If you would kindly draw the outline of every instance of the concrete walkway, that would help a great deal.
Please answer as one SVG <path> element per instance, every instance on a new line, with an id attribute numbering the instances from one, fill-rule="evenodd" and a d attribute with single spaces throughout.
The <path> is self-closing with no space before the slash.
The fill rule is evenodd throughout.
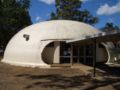
<path id="1" fill-rule="evenodd" d="M 87 74 L 91 74 L 90 71 L 91 69 L 92 71 L 93 67 L 87 65 L 81 64 L 74 64 L 70 67 L 73 68 L 77 68 L 86 73 Z"/>
<path id="2" fill-rule="evenodd" d="M 86 73 L 84 74 L 90 74 L 90 70 L 94 69 L 93 68 L 93 67 L 87 65 L 81 64 L 54 64 L 50 66 L 53 68 L 66 68 L 79 69 L 84 72 Z"/>
<path id="3" fill-rule="evenodd" d="M 78 69 L 82 71 L 87 75 L 88 75 L 88 74 L 92 76 L 93 74 L 93 68 L 94 67 L 90 66 L 80 63 L 78 64 L 55 64 L 51 65 L 52 68 L 51 69 L 64 68 Z M 96 71 L 99 71 L 104 73 L 106 72 L 100 69 L 96 68 Z"/>

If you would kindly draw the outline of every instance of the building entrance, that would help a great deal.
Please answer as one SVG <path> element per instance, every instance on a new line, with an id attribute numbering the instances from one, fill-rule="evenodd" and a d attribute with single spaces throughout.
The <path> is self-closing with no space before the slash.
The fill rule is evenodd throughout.
<path id="1" fill-rule="evenodd" d="M 94 45 L 72 45 L 72 46 L 71 48 L 71 44 L 67 44 L 63 42 L 60 44 L 60 63 L 71 63 L 71 53 L 72 55 L 72 63 L 81 63 L 88 64 L 92 64 L 94 56 Z"/>
<path id="2" fill-rule="evenodd" d="M 70 63 L 71 49 L 71 44 L 67 44 L 63 42 L 61 42 L 60 45 L 60 63 Z"/>

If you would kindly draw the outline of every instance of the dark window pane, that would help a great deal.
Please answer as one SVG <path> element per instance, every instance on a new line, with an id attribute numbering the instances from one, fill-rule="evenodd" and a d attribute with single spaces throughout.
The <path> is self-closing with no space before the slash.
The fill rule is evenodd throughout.
<path id="1" fill-rule="evenodd" d="M 83 63 L 84 59 L 84 57 L 79 57 L 79 62 Z"/>
<path id="2" fill-rule="evenodd" d="M 73 56 L 78 56 L 78 47 L 73 46 Z"/>
<path id="3" fill-rule="evenodd" d="M 60 57 L 60 63 L 70 63 L 70 58 Z"/>
<path id="4" fill-rule="evenodd" d="M 60 56 L 70 56 L 71 52 L 70 44 L 66 44 L 62 42 L 60 46 Z"/>
<path id="5" fill-rule="evenodd" d="M 93 57 L 87 57 L 86 60 L 86 64 L 91 65 L 92 65 L 93 61 Z"/>
<path id="6" fill-rule="evenodd" d="M 86 52 L 86 56 L 92 56 L 93 54 L 93 50 L 89 49 L 87 49 Z"/>
<path id="7" fill-rule="evenodd" d="M 76 57 L 73 58 L 73 63 L 77 63 L 78 62 L 78 58 Z"/>

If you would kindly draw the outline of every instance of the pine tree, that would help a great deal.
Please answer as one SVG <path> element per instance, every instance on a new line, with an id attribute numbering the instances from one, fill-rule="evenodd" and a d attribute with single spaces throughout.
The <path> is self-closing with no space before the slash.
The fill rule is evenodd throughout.
<path id="1" fill-rule="evenodd" d="M 108 33 L 112 31 L 118 31 L 120 28 L 118 26 L 111 22 L 107 22 L 103 28 L 101 28 L 101 30 Z"/>
<path id="2" fill-rule="evenodd" d="M 92 25 L 98 22 L 98 18 L 97 17 L 93 17 L 90 13 L 89 11 L 85 10 L 80 10 L 82 2 L 79 0 L 55 0 L 55 2 L 56 12 L 54 13 L 53 11 L 51 14 L 51 20 L 57 19 L 61 19 L 59 20 L 63 19 L 70 20 L 74 20 L 84 22 L 89 24 L 93 24 Z"/>

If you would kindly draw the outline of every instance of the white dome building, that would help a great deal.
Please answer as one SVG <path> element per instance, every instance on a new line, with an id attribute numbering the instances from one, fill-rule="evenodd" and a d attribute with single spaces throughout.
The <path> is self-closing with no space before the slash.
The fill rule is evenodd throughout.
<path id="1" fill-rule="evenodd" d="M 53 21 L 49 21 L 43 22 L 29 26 L 30 27 L 25 28 L 19 32 L 11 39 L 6 48 L 2 62 L 8 63 L 13 65 L 22 66 L 41 67 L 50 67 L 51 65 L 52 64 L 57 63 L 61 64 L 62 63 L 69 63 L 71 62 L 71 44 L 65 43 L 70 40 L 83 39 L 87 36 L 92 36 L 101 32 L 101 31 L 98 30 L 94 28 L 89 25 L 80 22 L 65 20 L 55 20 Z M 83 44 L 82 43 L 78 45 L 74 44 L 72 48 L 73 52 L 72 53 L 73 57 L 72 58 L 73 59 L 72 63 L 80 63 L 78 62 L 86 63 L 90 63 L 92 60 L 94 55 L 93 54 L 93 45 L 89 45 Z M 106 61 L 109 59 L 109 54 L 105 46 L 101 44 L 102 45 L 97 45 L 97 62 Z M 98 47 L 100 46 L 104 46 L 102 48 Z"/>

